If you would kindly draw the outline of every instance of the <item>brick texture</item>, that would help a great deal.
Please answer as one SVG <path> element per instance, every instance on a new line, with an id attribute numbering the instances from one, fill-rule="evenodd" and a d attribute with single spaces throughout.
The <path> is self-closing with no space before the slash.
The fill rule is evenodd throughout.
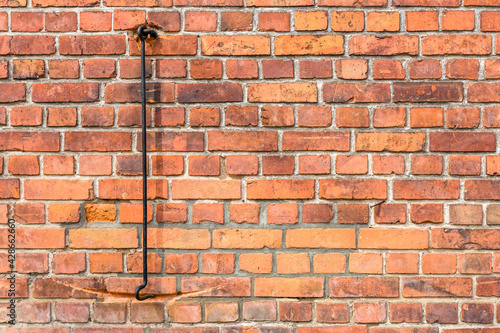
<path id="1" fill-rule="evenodd" d="M 0 274 L 0 332 L 51 333 L 119 332 L 128 333 L 498 333 L 500 321 L 500 144 L 500 0 L 0 0 Z M 142 210 L 140 44 L 134 32 L 144 23 L 158 30 L 159 37 L 146 44 L 148 173 L 149 279 L 147 290 L 158 297 L 146 302 L 135 301 L 133 293 L 142 280 Z M 16 325 L 8 327 L 8 218 L 16 220 Z"/>

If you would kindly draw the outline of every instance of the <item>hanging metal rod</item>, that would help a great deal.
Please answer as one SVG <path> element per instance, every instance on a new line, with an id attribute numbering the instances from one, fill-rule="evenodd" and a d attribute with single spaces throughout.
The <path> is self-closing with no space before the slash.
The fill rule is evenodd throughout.
<path id="1" fill-rule="evenodd" d="M 142 110 L 142 161 L 143 183 L 143 244 L 143 283 L 135 289 L 135 296 L 137 300 L 141 301 L 146 299 L 155 297 L 155 295 L 149 294 L 142 296 L 139 295 L 140 291 L 146 287 L 148 282 L 147 261 L 147 203 L 147 185 L 148 167 L 146 137 L 147 132 L 146 119 L 146 85 L 145 62 L 145 41 L 148 37 L 155 38 L 158 36 L 156 31 L 149 29 L 145 26 L 140 26 L 137 33 L 141 41 L 141 80 Z"/>

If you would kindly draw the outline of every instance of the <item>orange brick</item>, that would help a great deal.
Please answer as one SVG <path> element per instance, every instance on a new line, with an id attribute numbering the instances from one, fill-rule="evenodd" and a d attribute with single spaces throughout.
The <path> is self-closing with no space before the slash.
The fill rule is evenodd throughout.
<path id="1" fill-rule="evenodd" d="M 322 30 L 326 30 L 328 24 L 328 20 L 327 15 L 329 14 L 325 11 L 295 11 L 294 15 L 295 19 L 295 31 L 307 31 Z"/>
<path id="2" fill-rule="evenodd" d="M 400 23 L 400 19 L 399 12 L 369 12 L 367 15 L 367 31 L 383 32 L 388 31 L 399 31 Z"/>

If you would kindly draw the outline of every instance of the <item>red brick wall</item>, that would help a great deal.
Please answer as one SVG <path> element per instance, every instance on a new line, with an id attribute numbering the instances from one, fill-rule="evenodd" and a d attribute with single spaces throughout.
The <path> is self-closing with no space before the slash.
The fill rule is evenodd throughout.
<path id="1" fill-rule="evenodd" d="M 500 160 L 497 140 L 500 121 L 500 21 L 499 0 L 0 0 L 0 215 L 1 273 L 8 273 L 7 218 L 16 219 L 17 328 L 22 332 L 110 332 L 121 326 L 121 332 L 220 333 L 252 332 L 269 333 L 396 332 L 497 333 L 500 320 L 500 185 Z M 141 219 L 140 54 L 134 31 L 145 22 L 159 30 L 160 38 L 148 42 L 148 76 L 150 175 L 150 277 L 148 291 L 159 295 L 154 299 L 137 303 L 132 294 L 141 281 Z M 2 277 L 0 285 L 2 323 L 6 321 L 9 281 Z"/>

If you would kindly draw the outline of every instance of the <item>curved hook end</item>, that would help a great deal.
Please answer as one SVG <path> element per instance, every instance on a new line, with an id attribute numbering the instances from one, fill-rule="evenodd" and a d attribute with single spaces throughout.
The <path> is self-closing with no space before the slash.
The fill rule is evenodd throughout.
<path id="1" fill-rule="evenodd" d="M 147 26 L 142 26 L 138 28 L 137 33 L 140 39 L 144 40 L 148 38 L 148 36 L 154 39 L 158 37 L 158 35 L 156 31 L 152 29 L 148 29 Z"/>
<path id="2" fill-rule="evenodd" d="M 140 290 L 141 290 L 146 287 L 146 283 L 143 283 L 143 284 L 136 288 L 135 293 L 135 297 L 137 300 L 142 301 L 150 298 L 154 298 L 155 296 L 156 295 L 150 294 L 142 296 L 139 295 Z"/>

